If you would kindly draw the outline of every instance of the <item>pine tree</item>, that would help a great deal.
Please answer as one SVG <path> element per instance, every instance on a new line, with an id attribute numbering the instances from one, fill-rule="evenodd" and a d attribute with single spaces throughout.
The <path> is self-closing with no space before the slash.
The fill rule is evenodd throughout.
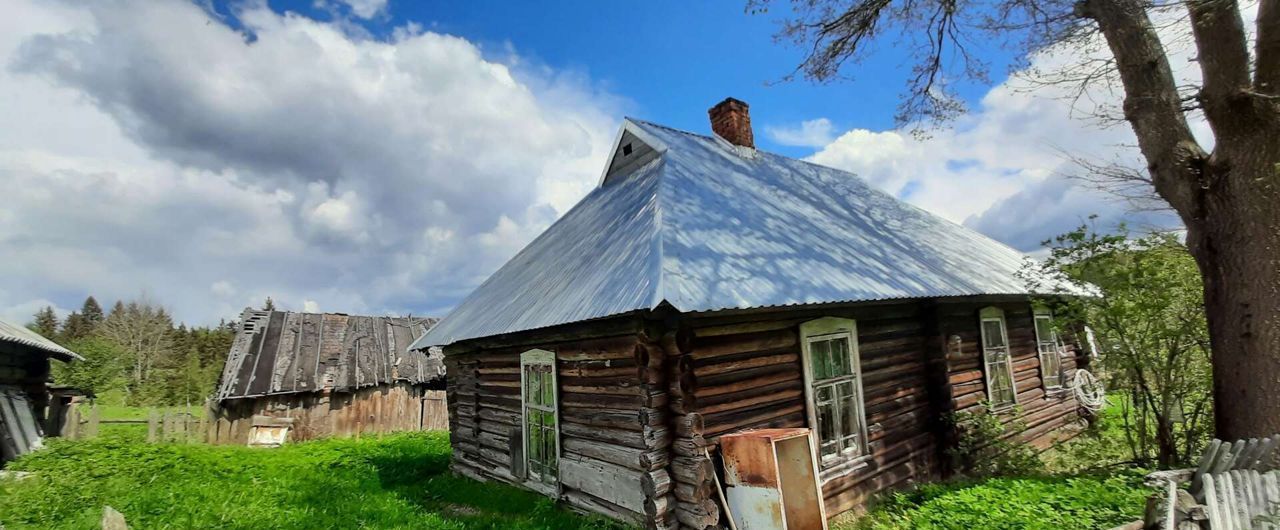
<path id="1" fill-rule="evenodd" d="M 103 321 L 105 316 L 102 308 L 93 296 L 89 296 L 85 299 L 80 312 L 88 323 L 95 327 Z"/>
<path id="2" fill-rule="evenodd" d="M 51 306 L 46 306 L 35 313 L 34 320 L 28 327 L 37 333 L 52 340 L 56 338 L 60 324 L 59 320 Z"/>
<path id="3" fill-rule="evenodd" d="M 272 298 L 268 296 L 265 301 L 263 308 L 264 311 L 275 311 L 276 307 Z"/>
<path id="4" fill-rule="evenodd" d="M 63 325 L 60 337 L 62 341 L 71 341 L 83 338 L 90 335 L 92 326 L 86 320 L 83 314 L 77 312 L 73 312 L 68 315 Z"/>

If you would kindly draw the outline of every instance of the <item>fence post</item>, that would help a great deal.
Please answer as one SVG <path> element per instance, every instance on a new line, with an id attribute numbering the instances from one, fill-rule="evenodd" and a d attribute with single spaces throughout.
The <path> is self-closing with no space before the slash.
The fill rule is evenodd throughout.
<path id="1" fill-rule="evenodd" d="M 163 432 L 162 436 L 162 440 L 167 442 L 172 441 L 174 433 L 174 429 L 172 412 L 166 410 L 163 414 L 162 419 Z"/>
<path id="2" fill-rule="evenodd" d="M 84 438 L 88 439 L 97 437 L 99 432 L 100 410 L 95 403 L 90 410 L 88 422 L 84 434 Z"/>
<path id="3" fill-rule="evenodd" d="M 72 440 L 78 439 L 80 428 L 80 408 L 79 404 L 73 403 L 69 406 L 61 435 L 65 438 Z"/>
<path id="4" fill-rule="evenodd" d="M 148 424 L 147 443 L 154 443 L 157 441 L 157 437 L 159 425 L 159 418 L 156 409 L 148 409 Z"/>

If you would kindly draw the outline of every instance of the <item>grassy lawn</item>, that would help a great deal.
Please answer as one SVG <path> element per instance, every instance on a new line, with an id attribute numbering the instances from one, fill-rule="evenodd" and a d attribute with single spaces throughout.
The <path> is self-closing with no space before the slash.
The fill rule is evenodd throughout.
<path id="1" fill-rule="evenodd" d="M 321 529 L 385 528 L 496 529 L 562 529 L 617 528 L 612 522 L 578 516 L 557 508 L 549 499 L 515 488 L 454 477 L 447 471 L 449 449 L 446 433 L 411 433 L 366 440 L 330 440 L 302 443 L 271 450 L 192 444 L 145 444 L 132 433 L 105 433 L 97 440 L 73 442 L 52 439 L 49 448 L 13 463 L 9 469 L 34 472 L 33 478 L 0 480 L 0 525 L 8 529 L 96 529 L 105 504 L 123 512 L 132 528 Z"/>
<path id="2" fill-rule="evenodd" d="M 33 472 L 31 478 L 0 480 L 0 526 L 9 529 L 96 529 L 104 504 L 123 512 L 133 528 L 226 528 L 345 529 L 349 528 L 544 529 L 622 528 L 602 519 L 581 517 L 559 508 L 547 498 L 512 487 L 474 482 L 448 473 L 449 443 L 446 433 L 415 433 L 376 438 L 306 442 L 269 450 L 195 444 L 144 444 L 145 425 L 120 425 L 89 441 L 50 440 L 50 448 L 14 462 L 9 469 Z M 1098 470 L 1096 465 L 1124 455 L 1118 448 L 1113 426 L 1105 424 L 1044 459 L 1052 463 L 1044 475 L 931 484 L 877 498 L 866 515 L 845 515 L 832 524 L 835 530 L 945 529 L 1042 529 L 1063 530 L 1108 528 L 1139 518 L 1149 490 L 1141 484 L 1142 471 L 1112 467 Z M 146 418 L 146 408 L 112 410 L 112 418 Z"/>

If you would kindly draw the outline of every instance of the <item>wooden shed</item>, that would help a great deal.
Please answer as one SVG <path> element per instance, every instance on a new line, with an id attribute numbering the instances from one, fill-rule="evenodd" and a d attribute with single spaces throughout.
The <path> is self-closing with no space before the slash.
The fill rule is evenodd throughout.
<path id="1" fill-rule="evenodd" d="M 352 316 L 343 314 L 245 310 L 216 393 L 214 440 L 223 443 L 248 443 L 253 426 L 282 426 L 278 419 L 287 419 L 290 440 L 411 430 L 448 429 L 444 390 L 445 371 L 439 348 L 411 351 L 406 348 L 438 320 L 429 318 Z"/>
<path id="2" fill-rule="evenodd" d="M 16 457 L 41 446 L 49 401 L 50 358 L 65 362 L 83 359 L 75 353 L 24 327 L 0 321 L 0 465 Z"/>
<path id="3" fill-rule="evenodd" d="M 714 484 L 719 437 L 751 429 L 809 427 L 817 434 L 819 481 L 828 517 L 857 507 L 877 492 L 948 475 L 945 449 L 956 442 L 947 414 L 990 409 L 1008 424 L 1026 427 L 1007 436 L 1043 447 L 1077 419 L 1077 404 L 1065 385 L 1075 370 L 1075 349 L 1058 338 L 1048 313 L 1037 308 L 1022 276 L 1024 255 L 998 242 L 881 193 L 853 174 L 753 149 L 747 105 L 731 98 L 710 110 L 715 136 L 705 136 L 626 119 L 597 188 L 491 277 L 413 347 L 444 347 L 454 470 L 469 477 L 513 483 L 557 498 L 573 507 L 655 528 L 714 528 L 728 524 Z"/>

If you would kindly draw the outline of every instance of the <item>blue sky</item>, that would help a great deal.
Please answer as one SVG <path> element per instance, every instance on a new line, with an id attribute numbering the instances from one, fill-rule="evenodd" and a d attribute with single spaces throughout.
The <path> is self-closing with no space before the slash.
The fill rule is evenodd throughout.
<path id="1" fill-rule="evenodd" d="M 629 99 L 628 114 L 685 130 L 708 131 L 705 110 L 728 95 L 749 102 L 756 128 L 825 117 L 838 128 L 891 129 L 909 67 L 905 50 L 886 40 L 878 44 L 873 54 L 844 73 L 855 78 L 823 84 L 801 79 L 783 81 L 803 59 L 802 48 L 774 38 L 788 2 L 780 0 L 766 13 L 746 13 L 745 2 L 733 0 L 693 1 L 658 0 L 632 5 L 582 0 L 557 2 L 437 1 L 410 2 L 391 0 L 376 17 L 354 21 L 378 37 L 387 38 L 395 28 L 414 22 L 430 30 L 464 37 L 480 46 L 490 57 L 501 58 L 511 49 L 531 63 L 585 75 L 601 87 Z M 349 7 L 298 0 L 268 2 L 274 8 L 324 20 L 351 14 Z M 976 50 L 978 56 L 992 65 L 996 83 L 1003 80 L 1009 52 L 994 46 Z M 757 136 L 761 148 L 793 156 L 808 156 L 814 149 L 780 144 L 762 134 Z M 957 93 L 971 104 L 977 102 L 991 87 L 967 82 L 957 86 Z M 218 10 L 231 15 L 235 3 L 218 5 Z"/>
<path id="2" fill-rule="evenodd" d="M 909 67 L 890 33 L 880 40 L 851 83 L 778 82 L 802 59 L 800 49 L 774 41 L 775 16 L 746 14 L 740 2 L 422 2 L 391 0 L 312 0 L 210 4 L 188 0 L 100 0 L 93 3 L 1 0 L 0 65 L 0 188 L 9 192 L 0 230 L 0 318 L 22 321 L 47 304 L 65 315 L 91 294 L 108 305 L 117 299 L 149 298 L 190 323 L 217 323 L 270 296 L 284 309 L 365 314 L 443 314 L 594 187 L 624 114 L 703 134 L 709 130 L 706 109 L 728 95 L 748 101 L 759 147 L 848 171 L 907 202 L 1029 253 L 1042 252 L 1039 242 L 1078 226 L 1094 213 L 1103 229 L 1121 221 L 1169 225 L 1168 217 L 1140 215 L 1069 178 L 1075 169 L 1064 154 L 1133 163 L 1132 135 L 1125 126 L 1099 130 L 1063 99 L 1066 89 L 1030 89 L 1017 78 L 996 75 L 990 86 L 957 86 L 971 111 L 927 139 L 914 137 L 892 122 Z M 1081 58 L 1071 51 L 1034 57 L 1035 66 L 1054 70 Z M 1003 72 L 1008 52 L 985 49 L 994 73 Z M 1115 93 L 1098 93 L 1092 103 L 1115 106 Z"/>

